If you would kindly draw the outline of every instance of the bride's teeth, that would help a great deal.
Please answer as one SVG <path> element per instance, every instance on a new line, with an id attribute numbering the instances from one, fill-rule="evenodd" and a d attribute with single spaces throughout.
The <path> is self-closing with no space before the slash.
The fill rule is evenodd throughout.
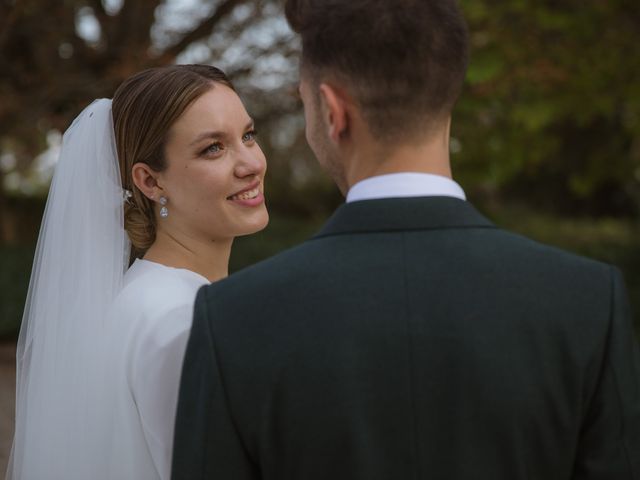
<path id="1" fill-rule="evenodd" d="M 230 198 L 233 200 L 247 200 L 252 199 L 257 197 L 260 192 L 259 193 L 259 188 L 256 188 L 256 189 L 245 192 L 241 194 L 235 195 Z"/>

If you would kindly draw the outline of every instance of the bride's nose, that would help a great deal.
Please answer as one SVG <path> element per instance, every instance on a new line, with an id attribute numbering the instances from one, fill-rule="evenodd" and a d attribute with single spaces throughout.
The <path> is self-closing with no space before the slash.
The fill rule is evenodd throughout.
<path id="1" fill-rule="evenodd" d="M 266 160 L 264 155 L 260 148 L 256 145 L 249 148 L 243 148 L 238 155 L 234 172 L 237 177 L 242 178 L 253 175 L 262 176 L 266 169 Z"/>

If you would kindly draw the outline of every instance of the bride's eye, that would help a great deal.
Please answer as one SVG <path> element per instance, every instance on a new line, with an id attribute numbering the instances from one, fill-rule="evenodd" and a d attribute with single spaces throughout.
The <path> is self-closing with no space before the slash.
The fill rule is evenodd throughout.
<path id="1" fill-rule="evenodd" d="M 210 145 L 204 149 L 201 153 L 203 155 L 208 155 L 220 153 L 222 150 L 222 144 L 219 142 L 215 142 Z"/>
<path id="2" fill-rule="evenodd" d="M 248 142 L 255 141 L 257 136 L 257 132 L 256 130 L 252 130 L 247 132 L 243 135 L 242 140 L 244 142 Z"/>

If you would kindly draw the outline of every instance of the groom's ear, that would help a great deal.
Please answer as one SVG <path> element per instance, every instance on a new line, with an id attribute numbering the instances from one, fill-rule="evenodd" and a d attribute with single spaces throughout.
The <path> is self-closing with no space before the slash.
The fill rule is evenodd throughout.
<path id="1" fill-rule="evenodd" d="M 319 87 L 321 100 L 321 108 L 328 131 L 329 138 L 337 144 L 349 133 L 351 126 L 351 115 L 352 103 L 345 91 L 336 87 L 326 83 L 322 83 Z"/>

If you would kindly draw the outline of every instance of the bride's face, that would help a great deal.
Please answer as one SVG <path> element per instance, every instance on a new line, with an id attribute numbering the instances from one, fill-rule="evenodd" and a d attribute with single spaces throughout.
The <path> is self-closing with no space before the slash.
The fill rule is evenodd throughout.
<path id="1" fill-rule="evenodd" d="M 157 219 L 160 225 L 177 229 L 193 238 L 206 241 L 227 239 L 256 232 L 264 228 L 269 220 L 265 204 L 263 183 L 266 170 L 266 159 L 256 140 L 253 122 L 236 93 L 224 85 L 216 84 L 212 89 L 197 99 L 171 127 L 165 148 L 168 168 L 159 175 L 158 183 L 163 189 L 168 200 L 169 217 Z"/>

